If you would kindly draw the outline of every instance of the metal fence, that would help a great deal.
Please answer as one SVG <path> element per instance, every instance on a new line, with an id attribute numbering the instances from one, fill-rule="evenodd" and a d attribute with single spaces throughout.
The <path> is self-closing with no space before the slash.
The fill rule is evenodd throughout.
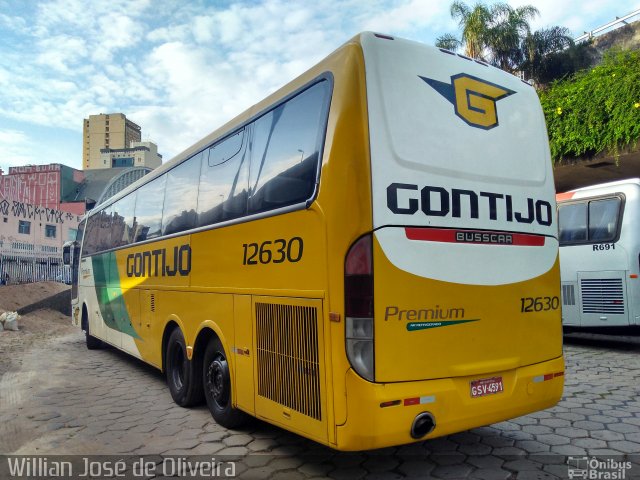
<path id="1" fill-rule="evenodd" d="M 70 283 L 71 277 L 71 271 L 69 266 L 63 265 L 62 257 L 61 253 L 44 251 L 38 247 L 28 252 L 19 250 L 9 249 L 0 249 L 0 281 L 3 284 L 16 284 L 29 283 L 43 281 L 55 281 L 59 282 Z"/>
<path id="2" fill-rule="evenodd" d="M 628 24 L 628 20 L 634 19 L 633 21 L 638 19 L 634 17 L 640 17 L 640 8 L 622 17 L 616 17 L 616 19 L 589 32 L 584 32 L 584 34 L 574 39 L 574 43 L 578 43 L 582 41 L 588 40 L 602 34 L 607 33 L 612 30 L 622 27 Z"/>

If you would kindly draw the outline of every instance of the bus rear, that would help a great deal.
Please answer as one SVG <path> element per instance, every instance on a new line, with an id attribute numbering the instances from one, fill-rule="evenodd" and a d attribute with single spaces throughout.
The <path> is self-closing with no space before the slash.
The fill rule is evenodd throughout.
<path id="1" fill-rule="evenodd" d="M 352 369 L 347 373 L 347 421 L 337 429 L 339 448 L 372 448 L 425 439 L 500 421 L 552 406 L 561 398 L 564 372 L 560 307 L 560 286 L 554 185 L 544 119 L 535 90 L 530 85 L 494 67 L 446 51 L 388 37 L 366 34 L 361 36 L 365 67 L 369 122 L 373 229 L 354 242 L 345 259 L 345 346 Z"/>
<path id="2" fill-rule="evenodd" d="M 619 329 L 628 330 L 640 324 L 640 297 L 638 285 L 640 244 L 637 234 L 637 220 L 640 215 L 640 179 L 636 178 L 585 187 L 557 195 L 561 267 L 563 324 L 567 329 L 578 328 L 596 328 L 599 332 Z"/>

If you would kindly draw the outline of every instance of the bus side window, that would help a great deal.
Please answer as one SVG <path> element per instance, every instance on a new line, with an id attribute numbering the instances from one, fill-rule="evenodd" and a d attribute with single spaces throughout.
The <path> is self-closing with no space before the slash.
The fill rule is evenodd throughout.
<path id="1" fill-rule="evenodd" d="M 316 84 L 259 118 L 254 125 L 254 135 L 252 140 L 250 190 L 248 209 L 250 214 L 262 212 L 303 202 L 311 197 L 314 192 L 318 166 L 320 148 L 324 131 L 324 114 L 329 92 L 329 82 L 323 81 Z"/>
<path id="2" fill-rule="evenodd" d="M 97 251 L 98 240 L 99 224 L 99 216 L 95 214 L 87 218 L 84 234 L 85 238 L 83 244 L 83 255 L 91 255 Z"/>
<path id="3" fill-rule="evenodd" d="M 587 240 L 587 207 L 586 203 L 575 203 L 577 204 L 561 205 L 558 212 L 559 218 L 559 239 L 560 243 L 569 243 L 583 241 Z"/>
<path id="4" fill-rule="evenodd" d="M 596 200 L 589 202 L 589 239 L 593 241 L 609 241 L 614 239 L 616 234 L 617 219 L 620 205 L 620 198 L 608 198 L 610 199 Z"/>
<path id="5" fill-rule="evenodd" d="M 205 226 L 241 217 L 246 215 L 247 190 L 248 186 L 248 164 L 245 153 L 244 144 L 245 130 L 243 129 L 224 139 L 203 152 L 201 164 L 198 204 L 198 211 L 197 226 Z"/>
<path id="6" fill-rule="evenodd" d="M 127 245 L 133 242 L 134 224 L 134 213 L 136 197 L 136 191 L 117 201 L 114 205 L 112 224 L 112 245 L 114 248 Z"/>
<path id="7" fill-rule="evenodd" d="M 164 200 L 164 207 L 162 221 L 162 234 L 167 235 L 194 228 L 196 221 L 196 210 L 198 195 L 198 188 L 194 181 L 200 176 L 200 153 L 182 163 L 168 172 L 167 176 Z"/>
<path id="8" fill-rule="evenodd" d="M 109 207 L 103 210 L 98 213 L 99 221 L 99 227 L 98 240 L 97 251 L 103 251 L 112 248 L 111 240 L 112 228 L 112 220 L 113 206 L 109 206 Z"/>
<path id="9" fill-rule="evenodd" d="M 138 192 L 135 210 L 135 216 L 137 224 L 135 239 L 136 242 L 142 241 L 160 236 L 166 178 L 166 173 L 139 188 Z"/>

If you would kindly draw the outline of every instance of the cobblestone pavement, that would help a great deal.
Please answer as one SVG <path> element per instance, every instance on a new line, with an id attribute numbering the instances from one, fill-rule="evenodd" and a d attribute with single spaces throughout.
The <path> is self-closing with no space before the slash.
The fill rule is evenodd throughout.
<path id="1" fill-rule="evenodd" d="M 610 455 L 633 462 L 623 478 L 640 477 L 640 442 L 640 338 L 619 337 L 615 340 L 598 340 L 589 335 L 573 336 L 565 341 L 567 367 L 565 396 L 556 408 L 497 424 L 413 445 L 352 454 L 337 452 L 259 421 L 242 431 L 230 431 L 220 427 L 213 421 L 206 407 L 183 409 L 173 403 L 162 377 L 156 370 L 115 350 L 87 351 L 78 331 L 36 346 L 24 353 L 19 371 L 5 373 L 0 381 L 0 454 L 95 454 L 112 455 L 130 453 L 143 456 L 170 455 L 205 455 L 209 458 L 236 460 L 236 475 L 245 478 L 345 478 L 430 478 L 525 479 L 568 478 L 567 456 L 604 458 Z"/>

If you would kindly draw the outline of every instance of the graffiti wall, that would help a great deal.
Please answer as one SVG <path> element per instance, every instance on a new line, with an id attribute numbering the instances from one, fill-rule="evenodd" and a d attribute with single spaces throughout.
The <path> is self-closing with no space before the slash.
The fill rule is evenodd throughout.
<path id="1" fill-rule="evenodd" d="M 68 212 L 52 208 L 16 201 L 9 201 L 5 199 L 0 199 L 0 215 L 8 216 L 10 215 L 17 218 L 33 220 L 50 223 L 63 224 L 65 221 L 79 223 L 81 216 Z"/>
<path id="2" fill-rule="evenodd" d="M 0 169 L 0 280 L 10 283 L 18 283 L 48 280 L 68 282 L 70 270 L 62 264 L 62 247 L 64 242 L 75 239 L 79 223 L 85 210 L 84 202 L 79 202 L 74 200 L 78 185 L 85 179 L 83 173 L 72 168 L 56 164 L 35 166 L 11 167 L 7 175 L 3 175 Z"/>
<path id="3" fill-rule="evenodd" d="M 26 203 L 52 208 L 58 207 L 60 203 L 61 181 L 61 165 L 55 164 L 45 165 L 17 167 L 10 167 L 8 175 L 4 175 L 0 177 L 0 197 Z"/>
<path id="4" fill-rule="evenodd" d="M 23 202 L 0 199 L 0 278 L 8 278 L 9 283 L 18 283 L 47 280 L 68 281 L 69 275 L 68 269 L 62 265 L 62 247 L 64 242 L 75 239 L 81 216 L 73 213 Z"/>

